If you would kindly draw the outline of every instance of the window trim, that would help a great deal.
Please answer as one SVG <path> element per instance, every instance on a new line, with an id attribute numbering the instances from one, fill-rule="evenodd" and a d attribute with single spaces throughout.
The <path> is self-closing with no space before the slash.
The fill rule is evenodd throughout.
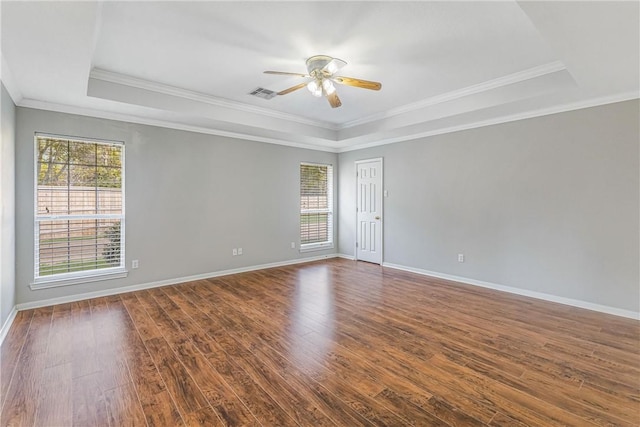
<path id="1" fill-rule="evenodd" d="M 298 219 L 299 251 L 300 253 L 324 250 L 334 248 L 334 171 L 333 164 L 328 163 L 306 162 L 300 162 L 298 167 L 299 173 L 299 185 L 301 185 L 302 176 L 300 167 L 305 165 L 310 166 L 321 166 L 329 168 L 328 178 L 330 179 L 328 189 L 328 208 L 326 211 L 329 223 L 328 228 L 328 240 L 323 242 L 303 243 L 300 238 L 301 220 L 301 215 L 305 213 L 325 213 L 315 209 L 309 210 L 307 209 L 303 210 L 299 198 Z M 300 193 L 298 197 L 302 197 Z"/>
<path id="2" fill-rule="evenodd" d="M 48 133 L 34 132 L 33 173 L 33 231 L 34 235 L 33 258 L 33 280 L 28 286 L 33 290 L 72 285 L 127 277 L 125 243 L 126 218 L 125 203 L 126 196 L 125 157 L 125 141 L 72 136 Z M 107 268 L 61 273 L 45 276 L 36 277 L 36 265 L 39 261 L 39 255 L 35 252 L 38 246 L 36 242 L 39 238 L 39 221 L 67 219 L 71 220 L 78 219 L 87 219 L 85 215 L 38 215 L 38 158 L 37 154 L 39 138 L 46 138 L 61 139 L 74 142 L 103 144 L 108 145 L 122 145 L 121 156 L 121 179 L 122 207 L 121 214 L 102 214 L 92 215 L 90 219 L 109 219 L 116 218 L 121 220 L 120 235 L 121 265 Z"/>

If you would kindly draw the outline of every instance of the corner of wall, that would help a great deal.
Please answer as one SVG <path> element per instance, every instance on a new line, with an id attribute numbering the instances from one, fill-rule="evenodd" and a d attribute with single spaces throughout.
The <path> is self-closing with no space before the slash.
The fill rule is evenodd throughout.
<path id="1" fill-rule="evenodd" d="M 15 317 L 16 308 L 15 256 L 15 144 L 16 106 L 5 86 L 4 81 L 0 81 L 0 103 L 1 107 L 0 124 L 0 324 L 2 328 L 0 332 L 0 344 Z"/>
<path id="2" fill-rule="evenodd" d="M 17 314 L 17 309 L 15 305 L 14 305 L 13 309 L 12 309 L 7 318 L 0 329 L 0 346 L 1 346 L 10 329 Z"/>

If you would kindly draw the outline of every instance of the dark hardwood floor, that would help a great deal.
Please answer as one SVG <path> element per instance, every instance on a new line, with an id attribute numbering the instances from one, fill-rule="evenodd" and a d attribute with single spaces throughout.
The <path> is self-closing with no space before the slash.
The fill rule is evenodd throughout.
<path id="1" fill-rule="evenodd" d="M 638 426 L 640 422 L 640 322 L 365 264 L 338 259 L 253 272 L 19 312 L 1 348 L 1 426 L 175 426 L 179 425 L 344 426 L 448 426 L 503 425 Z"/>

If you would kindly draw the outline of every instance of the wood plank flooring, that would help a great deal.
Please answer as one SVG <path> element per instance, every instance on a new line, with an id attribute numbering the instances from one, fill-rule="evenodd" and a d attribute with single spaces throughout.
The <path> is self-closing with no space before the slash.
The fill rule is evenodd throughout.
<path id="1" fill-rule="evenodd" d="M 462 426 L 499 425 L 640 426 L 640 322 L 565 306 L 421 276 L 364 263 L 337 259 L 253 272 L 19 312 L 1 348 L 0 402 L 2 426 L 373 426 Z"/>

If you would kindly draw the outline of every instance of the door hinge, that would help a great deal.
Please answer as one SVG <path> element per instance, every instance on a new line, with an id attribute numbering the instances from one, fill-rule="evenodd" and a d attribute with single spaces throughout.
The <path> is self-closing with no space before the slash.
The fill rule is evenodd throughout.
<path id="1" fill-rule="evenodd" d="M 356 242 L 356 247 L 358 247 L 358 242 Z"/>

